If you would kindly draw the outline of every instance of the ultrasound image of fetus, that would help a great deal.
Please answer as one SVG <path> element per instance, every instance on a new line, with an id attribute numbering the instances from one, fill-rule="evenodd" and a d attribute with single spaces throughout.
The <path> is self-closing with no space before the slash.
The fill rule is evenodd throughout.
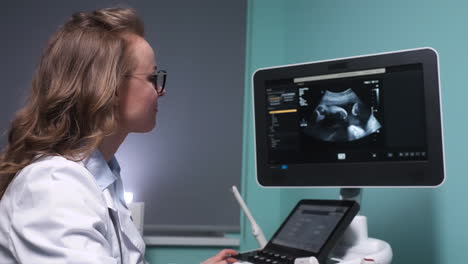
<path id="1" fill-rule="evenodd" d="M 326 91 L 320 102 L 314 110 L 312 117 L 308 120 L 308 125 L 304 131 L 306 134 L 314 137 L 320 140 L 330 142 L 347 142 L 357 140 L 365 137 L 375 132 L 381 128 L 381 125 L 374 116 L 370 108 L 363 103 L 351 89 L 346 90 L 338 93 Z"/>

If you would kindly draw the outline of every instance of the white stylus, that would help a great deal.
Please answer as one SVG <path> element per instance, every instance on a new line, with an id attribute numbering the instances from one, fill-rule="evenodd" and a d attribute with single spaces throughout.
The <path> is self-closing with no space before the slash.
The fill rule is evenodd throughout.
<path id="1" fill-rule="evenodd" d="M 250 212 L 243 199 L 237 189 L 236 186 L 232 186 L 232 191 L 236 199 L 243 210 L 249 221 L 251 225 L 252 232 L 258 243 L 262 249 L 266 246 L 267 242 L 267 241 L 261 229 L 257 224 Z"/>

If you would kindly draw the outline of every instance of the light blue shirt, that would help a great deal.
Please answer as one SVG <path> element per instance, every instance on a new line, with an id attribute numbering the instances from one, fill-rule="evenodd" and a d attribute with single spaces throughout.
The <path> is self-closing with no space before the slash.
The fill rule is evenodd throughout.
<path id="1" fill-rule="evenodd" d="M 124 197 L 124 190 L 122 180 L 120 174 L 121 169 L 117 160 L 114 155 L 108 163 L 106 161 L 100 151 L 96 150 L 83 162 L 86 168 L 93 174 L 100 189 L 102 191 L 109 188 L 111 192 L 115 193 L 114 202 L 119 203 L 123 206 L 127 208 L 126 203 Z"/>

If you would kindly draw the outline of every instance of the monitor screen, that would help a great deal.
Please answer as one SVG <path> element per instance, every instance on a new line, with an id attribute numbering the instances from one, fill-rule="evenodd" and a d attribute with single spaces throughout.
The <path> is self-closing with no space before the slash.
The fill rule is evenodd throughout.
<path id="1" fill-rule="evenodd" d="M 294 65 L 290 65 L 258 70 L 254 76 L 255 122 L 257 157 L 257 178 L 259 183 L 265 186 L 433 186 L 440 184 L 444 179 L 437 55 L 433 49 L 413 50 Z"/>

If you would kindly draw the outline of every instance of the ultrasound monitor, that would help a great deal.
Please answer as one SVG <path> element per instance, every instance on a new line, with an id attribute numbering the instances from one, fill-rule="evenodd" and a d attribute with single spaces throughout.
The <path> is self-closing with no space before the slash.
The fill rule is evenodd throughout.
<path id="1" fill-rule="evenodd" d="M 330 186 L 339 187 L 406 186 L 436 186 L 442 184 L 444 177 L 444 163 L 438 65 L 438 57 L 436 51 L 430 48 L 394 52 L 268 68 L 257 70 L 253 77 L 253 85 L 257 179 L 262 186 Z"/>

